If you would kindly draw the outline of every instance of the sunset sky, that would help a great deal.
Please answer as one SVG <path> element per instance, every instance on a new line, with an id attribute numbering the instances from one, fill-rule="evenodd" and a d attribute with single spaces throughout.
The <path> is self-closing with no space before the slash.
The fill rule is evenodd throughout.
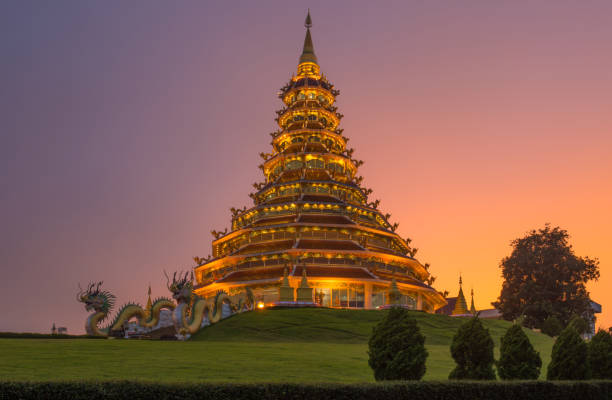
<path id="1" fill-rule="evenodd" d="M 311 8 L 314 48 L 323 72 L 342 93 L 337 100 L 344 130 L 356 158 L 366 161 L 359 171 L 384 212 L 390 212 L 401 236 L 413 238 L 419 261 L 431 263 L 436 288 L 457 294 L 459 274 L 463 274 L 464 290 L 474 289 L 476 308 L 489 308 L 501 290 L 500 260 L 511 252 L 510 241 L 549 222 L 568 230 L 577 255 L 600 258 L 601 279 L 588 285 L 593 299 L 604 306 L 597 325 L 612 326 L 612 1 L 493 2 L 489 1 L 308 1 L 217 1 L 15 1 L 0 3 L 0 190 L 0 302 L 3 306 L 0 331 L 49 331 L 52 324 L 68 327 L 69 333 L 83 333 L 87 313 L 76 299 L 77 285 L 98 279 L 123 302 L 145 302 L 149 283 L 155 296 L 169 295 L 162 272 L 192 268 L 192 257 L 211 254 L 211 231 L 230 227 L 230 207 L 251 206 L 252 183 L 263 181 L 258 153 L 271 151 L 269 132 L 276 130 L 274 111 L 282 107 L 276 93 L 295 72 L 304 37 L 306 6 Z"/>

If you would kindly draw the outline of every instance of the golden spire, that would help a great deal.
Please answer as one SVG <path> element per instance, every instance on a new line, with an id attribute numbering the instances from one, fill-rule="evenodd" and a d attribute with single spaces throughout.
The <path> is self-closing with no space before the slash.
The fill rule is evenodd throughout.
<path id="1" fill-rule="evenodd" d="M 309 287 L 308 284 L 306 272 L 306 266 L 304 265 L 302 269 L 302 279 L 300 285 L 301 288 L 307 288 Z"/>
<path id="2" fill-rule="evenodd" d="M 460 275 L 459 282 L 459 286 L 460 284 L 458 296 L 453 310 L 452 315 L 461 315 L 468 314 L 467 303 L 464 296 L 462 289 L 462 278 Z"/>
<path id="3" fill-rule="evenodd" d="M 149 283 L 148 292 L 148 298 L 146 307 L 145 312 L 147 319 L 151 314 L 152 305 L 151 296 L 151 287 Z"/>
<path id="4" fill-rule="evenodd" d="M 476 311 L 474 303 L 474 291 L 472 287 L 471 292 L 471 302 L 470 313 L 474 315 L 475 315 L 477 311 Z"/>
<path id="5" fill-rule="evenodd" d="M 305 22 L 305 26 L 307 30 L 304 42 L 303 51 L 301 55 L 299 60 L 299 64 L 310 62 L 317 64 L 317 58 L 314 52 L 314 48 L 312 40 L 310 31 L 310 27 L 312 27 L 312 21 L 310 16 L 309 9 Z"/>
<path id="6" fill-rule="evenodd" d="M 390 305 L 400 305 L 401 303 L 401 293 L 397 285 L 397 283 L 395 277 L 393 277 L 390 286 L 389 290 L 387 294 L 387 304 Z"/>

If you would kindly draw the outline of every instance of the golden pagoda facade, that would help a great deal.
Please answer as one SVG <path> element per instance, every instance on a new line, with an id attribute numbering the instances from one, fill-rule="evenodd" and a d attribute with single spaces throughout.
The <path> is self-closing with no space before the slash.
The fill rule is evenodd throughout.
<path id="1" fill-rule="evenodd" d="M 339 92 L 320 71 L 310 32 L 311 20 L 308 14 L 303 51 L 299 60 L 297 72 L 278 93 L 284 105 L 277 113 L 278 130 L 272 133 L 272 153 L 262 153 L 264 181 L 253 185 L 257 191 L 250 195 L 254 204 L 251 208 L 232 209 L 231 232 L 213 232 L 212 257 L 197 260 L 195 292 L 202 297 L 211 297 L 221 289 L 233 296 L 250 287 L 259 305 L 279 304 L 281 288 L 287 294 L 286 282 L 295 290 L 306 280 L 312 289 L 314 303 L 327 307 L 372 309 L 390 304 L 389 293 L 392 280 L 402 296 L 394 302 L 409 308 L 431 312 L 447 303 L 444 298 L 425 282 L 430 277 L 426 268 L 413 257 L 414 252 L 408 242 L 395 233 L 397 225 L 389 222 L 389 216 L 378 209 L 379 201 L 369 202 L 368 197 L 372 191 L 362 186 L 363 177 L 356 175 L 362 162 L 353 158 L 353 149 L 347 149 L 348 139 L 339 127 L 342 117 L 335 104 Z"/>

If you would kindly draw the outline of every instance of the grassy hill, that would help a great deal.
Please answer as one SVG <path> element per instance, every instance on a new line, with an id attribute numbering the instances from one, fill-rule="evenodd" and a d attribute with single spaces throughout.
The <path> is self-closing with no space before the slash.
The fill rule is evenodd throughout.
<path id="1" fill-rule="evenodd" d="M 266 309 L 237 315 L 202 330 L 187 342 L 132 341 L 118 340 L 86 340 L 0 339 L 0 375 L 5 379 L 63 380 L 94 379 L 133 379 L 172 382 L 180 381 L 245 382 L 373 382 L 372 373 L 367 364 L 367 342 L 373 326 L 382 318 L 384 312 L 371 310 L 289 309 Z M 413 312 L 426 339 L 429 355 L 425 379 L 446 379 L 454 364 L 449 351 L 452 336 L 464 319 Z M 526 330 L 532 343 L 540 353 L 545 367 L 549 362 L 553 341 L 547 336 Z M 500 338 L 511 324 L 505 321 L 483 320 L 485 327 L 491 331 L 496 347 L 496 357 Z"/>

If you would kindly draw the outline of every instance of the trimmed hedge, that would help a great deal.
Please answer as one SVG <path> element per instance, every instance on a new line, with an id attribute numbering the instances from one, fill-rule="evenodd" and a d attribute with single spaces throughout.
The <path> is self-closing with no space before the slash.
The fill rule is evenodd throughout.
<path id="1" fill-rule="evenodd" d="M 610 399 L 612 395 L 612 381 L 568 382 L 525 381 L 521 382 L 419 382 L 419 381 L 353 385 L 325 384 L 163 384 L 123 381 L 125 382 L 61 382 L 41 383 L 17 382 L 0 382 L 0 399 L 45 399 L 96 400 L 100 399 L 162 400 L 167 399 L 196 400 L 249 400 L 253 399 L 286 400 L 312 399 L 323 400 L 387 399 L 433 400 L 527 400 L 544 399 L 567 400 L 589 400 Z"/>

